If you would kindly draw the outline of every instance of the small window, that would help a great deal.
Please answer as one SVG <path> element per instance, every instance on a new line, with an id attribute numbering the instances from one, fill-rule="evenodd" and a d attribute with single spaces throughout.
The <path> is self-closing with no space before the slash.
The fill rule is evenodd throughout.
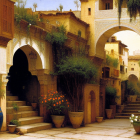
<path id="1" fill-rule="evenodd" d="M 131 71 L 134 71 L 134 68 L 131 68 Z"/>
<path id="2" fill-rule="evenodd" d="M 110 9 L 110 3 L 106 3 L 105 5 L 106 7 L 105 8 L 106 10 Z"/>
<path id="3" fill-rule="evenodd" d="M 88 8 L 88 15 L 91 15 L 91 8 Z"/>
<path id="4" fill-rule="evenodd" d="M 127 72 L 127 67 L 126 69 L 126 74 Z"/>

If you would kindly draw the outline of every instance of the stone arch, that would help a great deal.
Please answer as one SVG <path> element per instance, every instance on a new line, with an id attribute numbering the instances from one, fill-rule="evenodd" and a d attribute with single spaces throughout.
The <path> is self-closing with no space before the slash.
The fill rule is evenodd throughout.
<path id="1" fill-rule="evenodd" d="M 135 32 L 139 34 L 140 34 L 139 30 L 133 25 L 129 24 L 131 23 L 125 24 L 127 23 L 121 23 L 120 27 L 119 28 L 118 23 L 114 23 L 116 24 L 109 25 L 103 29 L 102 30 L 99 34 L 97 38 L 96 36 L 95 45 L 95 54 L 97 57 L 104 58 L 105 53 L 104 50 L 105 44 L 109 38 L 110 37 L 117 32 L 125 30 L 130 30 Z"/>
<path id="2" fill-rule="evenodd" d="M 31 41 L 33 42 L 27 42 L 26 38 L 22 38 L 20 42 L 17 43 L 13 50 L 13 56 L 17 50 L 20 49 L 25 53 L 29 61 L 29 56 L 30 58 L 29 54 L 32 53 L 32 54 L 37 56 L 37 59 L 36 60 L 38 64 L 38 68 L 36 69 L 44 69 L 45 67 L 45 60 L 44 62 L 45 58 L 43 54 L 40 50 L 40 48 L 34 40 Z M 30 62 L 29 63 L 30 65 Z"/>
<path id="3" fill-rule="evenodd" d="M 128 81 L 134 82 L 138 82 L 138 77 L 136 75 L 132 74 L 130 74 L 128 78 Z"/>

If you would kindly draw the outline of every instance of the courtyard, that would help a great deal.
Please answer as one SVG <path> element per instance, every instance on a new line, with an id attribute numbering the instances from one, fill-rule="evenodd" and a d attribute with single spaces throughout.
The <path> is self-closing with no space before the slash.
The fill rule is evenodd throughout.
<path id="1" fill-rule="evenodd" d="M 75 129 L 70 127 L 58 128 L 52 128 L 48 130 L 43 130 L 32 133 L 27 133 L 23 135 L 11 134 L 8 132 L 0 132 L 0 140 L 41 140 L 138 140 L 140 139 L 140 135 L 136 134 L 134 129 L 129 120 L 130 119 L 105 119 L 107 120 L 103 120 L 103 122 L 99 123 L 88 124 L 84 127 L 82 127 Z"/>

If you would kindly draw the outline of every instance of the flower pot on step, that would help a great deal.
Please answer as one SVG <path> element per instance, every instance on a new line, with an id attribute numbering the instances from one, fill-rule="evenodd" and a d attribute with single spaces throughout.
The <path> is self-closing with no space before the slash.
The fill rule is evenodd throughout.
<path id="1" fill-rule="evenodd" d="M 112 109 L 106 109 L 106 114 L 108 119 L 111 119 L 112 115 Z"/>
<path id="2" fill-rule="evenodd" d="M 8 125 L 8 129 L 10 133 L 14 133 L 17 126 L 15 125 Z"/>

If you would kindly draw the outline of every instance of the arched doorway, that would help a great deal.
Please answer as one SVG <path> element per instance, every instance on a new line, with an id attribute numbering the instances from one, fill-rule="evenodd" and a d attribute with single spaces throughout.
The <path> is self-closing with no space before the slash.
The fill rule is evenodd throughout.
<path id="1" fill-rule="evenodd" d="M 28 69 L 31 68 L 30 63 L 31 63 L 26 53 L 29 51 L 28 46 L 25 47 L 21 48 L 16 51 L 13 57 L 13 65 L 10 67 L 8 75 L 8 80 L 9 78 L 7 85 L 7 90 L 14 96 L 18 96 L 19 98 L 19 100 L 26 100 L 26 101 L 31 103 L 32 102 L 37 102 L 38 100 L 40 89 L 40 85 L 38 79 L 36 75 L 32 75 L 30 70 Z M 31 49 L 29 52 L 29 56 L 31 53 Z M 36 61 L 37 59 L 33 60 Z M 25 49 L 26 51 L 23 50 Z"/>

